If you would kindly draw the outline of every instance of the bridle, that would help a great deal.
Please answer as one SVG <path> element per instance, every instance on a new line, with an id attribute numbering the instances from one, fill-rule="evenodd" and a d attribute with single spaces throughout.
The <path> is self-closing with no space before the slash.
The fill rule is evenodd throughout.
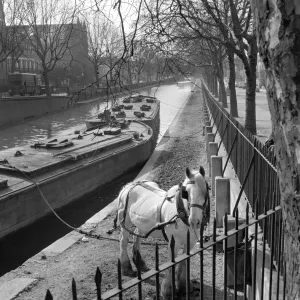
<path id="1" fill-rule="evenodd" d="M 195 207 L 200 209 L 204 211 L 206 208 L 207 203 L 208 199 L 208 195 L 209 191 L 208 189 L 208 185 L 206 182 L 207 190 L 205 194 L 205 201 L 203 205 L 197 204 L 189 204 L 189 208 Z M 182 191 L 186 191 L 187 193 L 186 188 L 189 183 L 190 184 L 196 184 L 196 182 L 194 181 L 188 181 L 184 187 L 182 184 Z"/>

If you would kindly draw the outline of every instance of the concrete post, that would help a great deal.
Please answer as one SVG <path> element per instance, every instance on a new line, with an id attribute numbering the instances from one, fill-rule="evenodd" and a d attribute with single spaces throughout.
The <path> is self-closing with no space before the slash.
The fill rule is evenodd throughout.
<path id="1" fill-rule="evenodd" d="M 213 130 L 212 126 L 205 126 L 205 133 L 206 135 L 210 133 L 212 133 L 212 128 Z"/>
<path id="2" fill-rule="evenodd" d="M 211 174 L 212 192 L 213 197 L 215 194 L 215 178 L 218 177 L 222 177 L 222 161 L 223 157 L 219 156 L 213 156 L 215 155 L 211 156 Z"/>
<path id="3" fill-rule="evenodd" d="M 209 161 L 208 159 L 209 165 L 209 176 L 211 176 L 211 158 L 214 154 L 215 157 L 217 155 L 218 147 L 218 143 L 214 142 L 209 142 L 208 147 L 208 151 L 209 157 L 208 155 Z"/>
<path id="4" fill-rule="evenodd" d="M 228 215 L 227 228 L 228 232 L 229 231 L 235 228 L 235 217 Z M 228 248 L 236 246 L 235 245 L 235 235 L 233 235 L 226 240 L 228 241 L 227 246 Z M 239 243 L 243 242 L 244 236 L 244 232 L 243 230 L 238 233 L 238 243 Z M 239 218 L 238 221 L 238 225 L 241 225 L 245 223 L 245 219 Z M 224 217 L 223 219 L 223 224 L 224 222 Z M 224 224 L 223 225 L 224 227 Z"/>
<path id="5" fill-rule="evenodd" d="M 244 249 L 241 250 L 237 249 L 237 261 L 235 262 L 234 252 L 235 240 L 235 234 L 227 239 L 228 241 L 227 249 L 224 249 L 224 252 L 227 251 L 227 286 L 231 286 L 234 285 L 234 265 L 236 262 L 237 266 L 237 273 L 242 275 L 237 277 L 237 284 L 242 284 L 243 282 L 244 268 Z M 229 216 L 228 215 L 227 230 L 229 231 L 235 228 L 235 217 Z M 239 243 L 243 242 L 244 236 L 244 231 L 240 231 L 238 234 L 238 243 Z M 238 225 L 245 223 L 245 219 L 238 219 Z M 247 267 L 250 268 L 250 266 Z"/>
<path id="6" fill-rule="evenodd" d="M 210 160 L 209 148 L 209 144 L 210 142 L 214 142 L 214 138 L 215 134 L 213 133 L 207 133 L 206 136 L 206 143 L 207 159 L 208 163 Z"/>
<path id="7" fill-rule="evenodd" d="M 205 126 L 207 127 L 211 127 L 211 123 L 208 119 L 208 121 L 205 121 Z"/>
<path id="8" fill-rule="evenodd" d="M 216 224 L 217 228 L 221 228 L 223 225 L 223 218 L 226 212 L 228 215 L 230 212 L 230 180 L 231 179 L 218 176 L 216 177 L 215 178 L 215 202 L 216 206 L 215 211 Z"/>

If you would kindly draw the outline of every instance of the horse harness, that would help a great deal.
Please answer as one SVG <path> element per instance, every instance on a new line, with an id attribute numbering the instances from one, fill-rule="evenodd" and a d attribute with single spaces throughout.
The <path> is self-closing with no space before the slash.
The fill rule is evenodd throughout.
<path id="1" fill-rule="evenodd" d="M 183 223 L 189 227 L 188 219 L 189 215 L 186 211 L 182 198 L 188 199 L 188 193 L 185 186 L 179 185 L 179 189 L 181 189 L 182 197 L 177 197 L 176 200 L 177 215 L 173 216 L 169 221 L 162 222 L 162 216 L 161 211 L 165 201 L 171 201 L 171 199 L 175 197 L 175 195 L 169 196 L 166 194 L 158 209 L 159 217 L 159 222 L 144 235 L 141 235 L 126 227 L 125 223 L 125 219 L 127 214 L 128 206 L 128 201 L 129 195 L 133 188 L 139 185 L 155 193 L 156 189 L 145 183 L 146 181 L 141 181 L 135 183 L 130 189 L 127 193 L 125 206 L 124 211 L 123 219 L 120 221 L 120 225 L 127 231 L 131 234 L 141 238 L 148 238 L 151 233 L 156 230 L 161 230 L 165 240 L 168 242 L 168 238 L 165 231 L 165 226 L 175 223 L 179 217 L 183 222 Z M 210 209 L 209 187 L 206 181 L 207 190 L 205 196 L 205 201 L 204 205 L 194 204 L 190 204 L 188 208 L 195 207 L 204 210 L 204 216 L 209 219 L 209 211 L 207 217 L 207 213 Z M 185 185 L 191 184 L 195 184 L 195 181 L 188 181 Z"/>

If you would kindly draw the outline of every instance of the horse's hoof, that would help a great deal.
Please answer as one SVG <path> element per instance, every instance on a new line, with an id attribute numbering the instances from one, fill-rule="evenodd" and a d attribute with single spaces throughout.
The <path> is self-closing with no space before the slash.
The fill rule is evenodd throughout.
<path id="1" fill-rule="evenodd" d="M 124 276 L 128 276 L 131 277 L 136 276 L 136 272 L 133 271 L 131 264 L 129 261 L 125 261 L 121 263 L 121 267 L 122 273 Z"/>
<path id="2" fill-rule="evenodd" d="M 186 281 L 182 282 L 178 282 L 178 288 L 179 292 L 185 294 L 186 292 Z M 190 281 L 189 292 L 192 293 L 195 289 L 195 287 L 193 283 L 191 282 Z"/>
<path id="3" fill-rule="evenodd" d="M 131 269 L 132 270 L 128 269 L 126 270 L 122 270 L 122 275 L 130 277 L 136 277 L 137 273 L 138 272 L 136 272 Z"/>
<path id="4" fill-rule="evenodd" d="M 146 272 L 150 271 L 152 269 L 148 268 L 145 264 L 142 266 L 141 267 L 141 272 L 145 273 Z"/>

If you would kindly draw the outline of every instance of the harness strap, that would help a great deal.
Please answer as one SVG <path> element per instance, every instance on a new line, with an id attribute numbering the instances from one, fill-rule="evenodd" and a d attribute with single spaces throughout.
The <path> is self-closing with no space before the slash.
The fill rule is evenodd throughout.
<path id="1" fill-rule="evenodd" d="M 143 186 L 143 187 L 148 189 L 154 192 L 159 190 L 148 185 L 143 182 L 136 182 L 130 189 L 127 193 L 125 207 L 124 209 L 124 213 L 122 221 L 120 221 L 120 225 L 127 231 L 131 234 L 141 238 L 148 238 L 151 233 L 156 230 L 162 230 L 162 233 L 166 241 L 168 242 L 168 239 L 164 229 L 165 226 L 175 223 L 178 217 L 177 215 L 173 216 L 170 220 L 165 222 L 161 222 L 161 213 L 162 207 L 165 201 L 168 200 L 168 201 L 174 196 L 170 197 L 167 197 L 167 192 L 164 198 L 164 199 L 159 207 L 159 218 L 160 222 L 158 223 L 152 228 L 144 235 L 140 235 L 136 233 L 132 230 L 126 227 L 125 223 L 125 219 L 127 214 L 128 204 L 128 200 L 130 192 L 138 185 Z"/>
<path id="2" fill-rule="evenodd" d="M 182 198 L 183 197 L 177 197 L 176 202 L 176 206 L 179 218 L 183 221 L 183 223 L 189 227 L 188 217 L 189 217 L 184 206 L 184 204 Z"/>
<path id="3" fill-rule="evenodd" d="M 166 195 L 164 198 L 164 199 L 158 208 L 159 222 L 155 227 L 159 225 L 159 224 L 163 224 L 162 221 L 162 208 L 164 204 L 167 199 L 169 200 L 168 198 L 171 198 L 169 197 L 167 197 L 167 192 Z M 161 229 L 164 239 L 168 242 L 169 242 L 168 238 L 165 231 L 164 226 L 162 226 Z"/>
<path id="4" fill-rule="evenodd" d="M 206 200 L 204 204 L 204 205 L 195 204 L 191 204 L 190 207 L 191 208 L 192 207 L 196 207 L 200 209 L 205 210 L 206 208 L 205 203 L 206 205 Z"/>

